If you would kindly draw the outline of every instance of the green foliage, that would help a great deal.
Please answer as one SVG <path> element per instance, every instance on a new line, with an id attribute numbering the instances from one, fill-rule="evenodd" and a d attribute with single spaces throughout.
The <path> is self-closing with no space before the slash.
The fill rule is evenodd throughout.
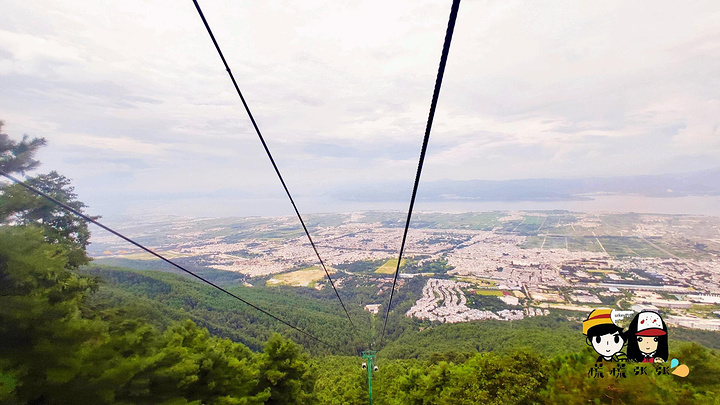
<path id="1" fill-rule="evenodd" d="M 66 252 L 69 268 L 75 268 L 89 262 L 86 250 L 90 235 L 87 224 L 83 219 L 69 212 L 52 202 L 27 190 L 19 184 L 14 184 L 3 188 L 0 197 L 0 218 L 5 222 L 11 221 L 21 225 L 31 225 L 39 227 L 43 230 L 45 238 L 49 243 L 58 245 L 58 249 Z M 78 200 L 69 179 L 53 171 L 48 174 L 27 179 L 27 184 L 66 204 L 81 213 L 86 205 Z"/>
<path id="2" fill-rule="evenodd" d="M 509 322 L 501 321 L 479 321 L 456 324 L 442 324 L 420 331 L 408 332 L 391 342 L 380 353 L 386 358 L 415 358 L 427 360 L 435 353 L 460 352 L 470 353 L 496 351 L 505 352 L 517 349 L 526 348 L 545 356 L 575 352 L 584 348 L 585 344 L 577 324 L 572 324 L 558 316 L 547 316 L 526 318 L 522 320 Z"/>
<path id="3" fill-rule="evenodd" d="M 695 342 L 705 347 L 720 350 L 720 332 L 694 329 L 680 328 L 671 328 L 669 333 L 670 335 L 670 349 L 672 354 L 674 342 Z"/>
<path id="4" fill-rule="evenodd" d="M 347 263 L 341 263 L 334 266 L 338 269 L 346 271 L 352 273 L 362 273 L 373 274 L 378 268 L 384 264 L 388 260 L 382 259 L 376 260 L 364 260 Z"/>
<path id="5" fill-rule="evenodd" d="M 299 346 L 293 342 L 283 338 L 278 334 L 273 334 L 266 344 L 264 353 L 260 361 L 260 379 L 259 388 L 271 394 L 266 403 L 271 404 L 302 404 L 313 400 L 313 387 L 315 383 L 315 376 L 309 362 L 309 356 L 301 350 Z"/>
<path id="6" fill-rule="evenodd" d="M 103 331 L 103 324 L 83 317 L 80 308 L 82 302 L 96 285 L 94 281 L 66 270 L 67 256 L 46 243 L 41 230 L 36 228 L 0 227 L 0 294 L 2 301 L 0 312 L 0 366 L 6 381 L 12 379 L 16 385 L 13 396 L 29 399 L 40 397 L 46 392 L 61 394 L 73 392 L 66 390 L 67 383 L 77 377 L 82 371 L 84 366 L 82 359 L 93 347 L 93 338 Z"/>
<path id="7" fill-rule="evenodd" d="M 670 353 L 670 358 L 677 358 L 683 363 L 688 365 L 691 370 L 690 374 L 686 377 L 685 381 L 689 384 L 694 387 L 696 391 L 707 394 L 712 394 L 716 395 L 720 394 L 720 353 L 706 349 L 695 343 L 691 343 L 680 346 L 680 350 Z"/>
<path id="8" fill-rule="evenodd" d="M 189 278 L 193 277 L 183 271 L 169 265 L 161 260 L 139 260 L 114 257 L 93 258 L 93 264 L 103 265 L 111 267 L 138 270 L 155 270 L 177 274 Z M 247 277 L 239 273 L 199 266 L 193 263 L 193 258 L 177 258 L 172 261 L 181 265 L 194 273 L 219 285 L 234 285 L 243 282 Z"/>
<path id="9" fill-rule="evenodd" d="M 441 361 L 437 363 L 409 362 L 405 360 L 397 364 L 392 363 L 382 368 L 378 375 L 378 402 L 390 404 L 475 404 L 479 403 L 498 404 L 531 403 L 539 400 L 539 389 L 546 384 L 549 369 L 544 358 L 522 351 L 504 355 L 489 353 L 477 354 L 461 363 L 456 363 Z"/>
<path id="10" fill-rule="evenodd" d="M 237 404 L 287 403 L 297 397 L 301 401 L 312 399 L 315 381 L 308 355 L 295 344 L 275 334 L 267 343 L 264 354 L 254 353 L 242 344 L 210 335 L 208 330 L 186 321 L 171 324 L 164 333 L 143 321 L 126 317 L 124 311 L 88 305 L 88 297 L 97 287 L 96 280 L 67 270 L 67 254 L 46 242 L 39 228 L 2 226 L 0 232 L 0 343 L 0 403 L 122 403 L 145 404 L 174 403 Z"/>
<path id="11" fill-rule="evenodd" d="M 516 306 L 511 306 L 507 305 L 504 301 L 500 300 L 498 296 L 492 295 L 487 295 L 467 293 L 467 307 L 474 308 L 482 310 L 494 311 L 494 312 L 506 309 L 519 308 Z"/>
<path id="12" fill-rule="evenodd" d="M 361 364 L 362 360 L 358 357 L 348 356 L 327 356 L 320 358 L 316 358 L 313 365 L 317 378 L 314 389 L 317 400 L 319 404 L 328 405 L 359 405 L 366 404 L 368 399 L 367 374 L 366 370 L 361 369 Z"/>
<path id="13" fill-rule="evenodd" d="M 275 320 L 208 286 L 189 278 L 169 273 L 149 271 L 138 271 L 94 265 L 80 269 L 82 273 L 102 278 L 103 282 L 91 303 L 101 309 L 120 308 L 142 317 L 144 312 L 153 314 L 152 323 L 161 328 L 166 327 L 170 322 L 189 319 L 206 328 L 213 334 L 244 343 L 254 350 L 262 350 L 265 341 L 269 339 L 274 331 L 281 331 L 315 354 L 327 354 L 331 348 L 318 344 L 314 340 L 279 323 Z M 361 337 L 367 342 L 367 336 L 356 336 L 350 333 L 348 322 L 337 302 L 333 292 L 329 287 L 319 291 L 312 289 L 300 289 L 284 286 L 266 287 L 247 287 L 227 284 L 225 288 L 246 300 L 284 319 L 291 320 L 300 328 L 325 341 L 332 342 L 347 349 L 343 354 L 351 354 L 361 343 Z M 350 310 L 355 322 L 369 322 L 369 313 L 362 311 L 362 306 Z"/>
<path id="14" fill-rule="evenodd" d="M 402 273 L 410 274 L 417 273 L 432 273 L 438 276 L 443 275 L 455 267 L 448 265 L 448 261 L 445 257 L 441 257 L 436 260 L 432 261 L 424 261 L 422 265 L 419 265 L 419 260 L 408 260 L 407 266 L 403 269 Z"/>
<path id="15" fill-rule="evenodd" d="M 657 404 L 715 404 L 720 385 L 720 370 L 717 365 L 718 355 L 697 345 L 690 345 L 670 357 L 676 357 L 690 368 L 690 374 L 684 378 L 672 375 L 658 375 L 655 365 L 646 365 L 647 375 L 636 375 L 643 363 L 625 363 L 625 377 L 617 377 L 610 374 L 610 367 L 604 366 L 604 379 L 589 375 L 589 371 L 593 366 L 595 353 L 589 347 L 582 353 L 557 357 L 550 362 L 552 372 L 547 385 L 541 392 L 542 403 L 584 404 L 591 403 Z"/>
<path id="16" fill-rule="evenodd" d="M 655 365 L 645 364 L 647 374 L 635 373 L 636 368 L 643 367 L 643 363 L 623 363 L 625 375 L 609 373 L 612 366 L 604 366 L 603 379 L 588 374 L 595 363 L 595 352 L 589 347 L 577 353 L 559 356 L 552 359 L 523 350 L 517 350 L 506 353 L 481 353 L 470 356 L 455 353 L 453 361 L 438 357 L 432 361 L 408 359 L 398 360 L 379 360 L 380 370 L 374 376 L 374 396 L 380 404 L 472 404 L 479 403 L 502 404 L 577 404 L 598 403 L 647 404 L 716 404 L 720 385 L 720 370 L 718 354 L 698 345 L 684 345 L 677 355 L 681 363 L 689 366 L 690 374 L 684 378 L 668 374 L 657 374 Z"/>
<path id="17" fill-rule="evenodd" d="M 182 401 L 208 403 L 262 404 L 270 395 L 270 390 L 258 390 L 258 356 L 242 345 L 223 339 L 212 337 L 206 329 L 200 329 L 190 320 L 171 327 L 156 342 L 150 353 L 144 353 L 129 363 L 123 358 L 119 359 L 117 368 L 106 371 L 118 371 L 117 375 L 126 377 L 117 392 L 117 399 L 134 403 L 173 403 Z"/>
<path id="18" fill-rule="evenodd" d="M 6 134 L 2 132 L 4 122 L 0 120 L 0 170 L 9 174 L 18 173 L 22 174 L 37 167 L 40 163 L 33 158 L 38 149 L 46 144 L 45 138 L 35 138 L 31 139 L 25 134 L 20 142 L 15 142 Z"/>

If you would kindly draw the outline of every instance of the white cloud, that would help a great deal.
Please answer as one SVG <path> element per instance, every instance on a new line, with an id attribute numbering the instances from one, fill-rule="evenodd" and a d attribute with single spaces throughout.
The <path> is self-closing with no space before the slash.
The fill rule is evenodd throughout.
<path id="1" fill-rule="evenodd" d="M 105 149 L 128 154 L 153 155 L 158 155 L 161 149 L 160 145 L 148 143 L 133 139 L 127 138 L 116 138 L 102 137 L 84 134 L 67 134 L 57 139 L 56 142 L 66 145 L 80 146 L 93 149 Z"/>
<path id="2" fill-rule="evenodd" d="M 680 99 L 674 108 L 670 107 L 664 110 L 656 110 L 658 114 L 662 114 L 668 119 L 673 119 L 683 123 L 683 126 L 673 138 L 670 146 L 688 152 L 702 153 L 703 152 L 720 150 L 720 98 L 698 101 L 690 103 L 684 103 Z"/>

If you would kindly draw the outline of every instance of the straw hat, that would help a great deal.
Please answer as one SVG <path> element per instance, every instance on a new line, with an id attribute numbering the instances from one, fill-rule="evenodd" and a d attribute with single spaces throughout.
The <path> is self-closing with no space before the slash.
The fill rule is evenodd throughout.
<path id="1" fill-rule="evenodd" d="M 583 334 L 587 335 L 588 330 L 593 327 L 598 325 L 607 324 L 614 324 L 611 318 L 612 309 L 595 309 L 589 314 L 587 319 L 583 323 Z"/>

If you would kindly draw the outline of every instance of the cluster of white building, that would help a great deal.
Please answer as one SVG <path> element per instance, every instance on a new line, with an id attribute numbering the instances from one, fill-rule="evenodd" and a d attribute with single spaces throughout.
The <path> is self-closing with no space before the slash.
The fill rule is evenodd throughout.
<path id="1" fill-rule="evenodd" d="M 435 321 L 454 323 L 472 320 L 489 319 L 499 319 L 499 316 L 490 311 L 483 311 L 469 308 L 466 304 L 467 300 L 460 287 L 470 287 L 469 283 L 429 278 L 423 289 L 421 298 L 417 300 L 414 306 L 407 311 L 406 316 Z"/>
<path id="2" fill-rule="evenodd" d="M 467 306 L 467 299 L 462 289 L 472 287 L 471 283 L 429 278 L 423 289 L 421 298 L 406 312 L 406 316 L 421 319 L 446 323 L 454 323 L 488 319 L 503 320 L 519 320 L 527 316 L 538 316 L 543 315 L 542 310 L 530 308 L 526 310 L 518 309 L 506 309 L 495 312 L 487 310 L 474 309 Z"/>

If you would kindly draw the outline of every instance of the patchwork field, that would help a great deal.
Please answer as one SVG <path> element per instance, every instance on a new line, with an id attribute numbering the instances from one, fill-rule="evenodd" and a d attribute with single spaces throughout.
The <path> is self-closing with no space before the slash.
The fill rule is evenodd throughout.
<path id="1" fill-rule="evenodd" d="M 499 290 L 476 290 L 476 294 L 478 295 L 489 296 L 499 296 L 497 297 L 503 296 L 503 292 Z"/>
<path id="2" fill-rule="evenodd" d="M 316 282 L 326 278 L 325 272 L 318 266 L 312 267 L 287 273 L 279 274 L 270 279 L 265 283 L 269 286 L 278 285 L 285 285 L 299 287 L 313 287 Z M 329 268 L 328 272 L 333 273 Z"/>
<path id="3" fill-rule="evenodd" d="M 381 266 L 375 271 L 375 273 L 386 274 L 394 274 L 397 267 L 397 259 L 390 259 Z M 405 259 L 403 259 L 400 265 L 401 267 L 405 265 Z"/>

